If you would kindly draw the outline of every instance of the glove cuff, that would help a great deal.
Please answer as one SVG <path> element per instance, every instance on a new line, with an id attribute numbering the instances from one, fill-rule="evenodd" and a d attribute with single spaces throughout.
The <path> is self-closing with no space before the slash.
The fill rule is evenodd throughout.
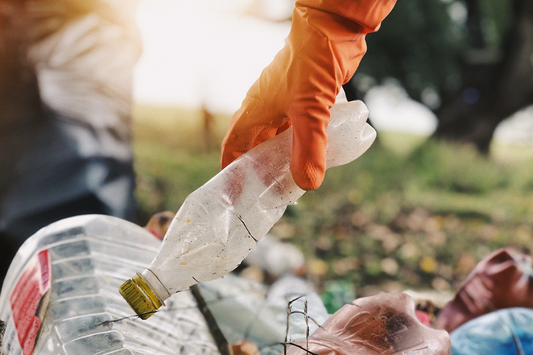
<path id="1" fill-rule="evenodd" d="M 383 19 L 390 13 L 396 2 L 396 0 L 297 0 L 295 6 L 300 7 L 304 6 L 336 14 L 342 17 L 357 23 L 365 28 L 370 32 L 374 32 L 378 30 Z"/>

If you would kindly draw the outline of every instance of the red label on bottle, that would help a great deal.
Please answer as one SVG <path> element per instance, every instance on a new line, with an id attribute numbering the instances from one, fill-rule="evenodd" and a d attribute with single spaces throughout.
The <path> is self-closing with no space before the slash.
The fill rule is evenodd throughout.
<path id="1" fill-rule="evenodd" d="M 16 285 L 10 298 L 13 319 L 16 327 L 18 339 L 23 351 L 23 355 L 29 355 L 33 353 L 35 343 L 42 321 L 37 315 L 38 308 L 43 297 L 51 287 L 51 263 L 48 249 L 40 252 L 30 261 Z"/>

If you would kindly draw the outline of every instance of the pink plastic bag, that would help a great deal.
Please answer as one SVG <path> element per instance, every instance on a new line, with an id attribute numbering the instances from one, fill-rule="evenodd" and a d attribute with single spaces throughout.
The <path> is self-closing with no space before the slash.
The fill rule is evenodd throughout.
<path id="1" fill-rule="evenodd" d="M 306 341 L 302 341 L 288 347 L 287 354 L 292 355 L 314 354 L 327 355 L 351 355 L 362 354 L 369 355 L 392 354 L 441 355 L 450 354 L 450 344 L 448 332 L 432 329 L 419 322 L 415 314 L 415 303 L 409 296 L 403 293 L 384 293 L 374 296 L 357 299 L 350 304 L 344 306 L 332 316 Z"/>

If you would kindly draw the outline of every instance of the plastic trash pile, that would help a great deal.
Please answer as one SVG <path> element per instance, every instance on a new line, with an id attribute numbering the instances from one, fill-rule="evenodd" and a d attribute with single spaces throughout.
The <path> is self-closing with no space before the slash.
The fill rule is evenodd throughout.
<path id="1" fill-rule="evenodd" d="M 444 329 L 450 333 L 452 345 L 451 354 L 464 355 L 492 354 L 497 355 L 514 355 L 533 354 L 533 273 L 530 256 L 513 252 L 507 249 L 499 249 L 486 257 L 479 263 L 465 280 L 457 292 L 455 297 L 439 314 L 435 322 L 435 327 Z"/>
<path id="2" fill-rule="evenodd" d="M 159 250 L 162 243 L 147 230 L 117 218 L 93 215 L 76 217 L 57 222 L 41 230 L 24 244 L 13 261 L 0 296 L 0 318 L 7 323 L 2 348 L 6 355 L 50 354 L 73 355 L 105 354 L 122 355 L 155 354 L 230 354 L 229 349 L 235 354 L 281 354 L 285 347 L 294 355 L 301 349 L 332 347 L 335 354 L 344 354 L 353 347 L 392 354 L 406 346 L 413 349 L 413 354 L 446 354 L 449 348 L 448 334 L 425 326 L 416 319 L 412 300 L 406 294 L 394 294 L 360 299 L 330 317 L 319 297 L 305 281 L 295 276 L 280 277 L 271 287 L 231 275 L 199 285 L 203 301 L 209 310 L 207 314 L 190 290 L 175 294 L 166 301 L 166 305 L 148 320 L 140 320 L 118 293 L 118 287 L 126 276 L 144 269 Z"/>
<path id="3" fill-rule="evenodd" d="M 118 293 L 118 287 L 126 277 L 145 268 L 159 251 L 162 243 L 148 230 L 117 218 L 93 215 L 70 218 L 45 227 L 27 241 L 14 259 L 0 295 L 0 319 L 6 323 L 2 346 L 3 354 L 76 355 L 102 354 L 125 355 L 156 354 L 204 354 L 265 355 L 336 354 L 408 354 L 425 355 L 450 354 L 533 354 L 533 276 L 530 258 L 504 249 L 496 251 L 481 262 L 464 282 L 453 300 L 440 310 L 432 327 L 422 313 L 415 310 L 415 301 L 405 293 L 386 293 L 354 300 L 331 316 L 311 285 L 292 271 L 299 269 L 301 263 L 287 264 L 277 254 L 276 263 L 286 265 L 275 272 L 265 260 L 256 255 L 251 258 L 278 277 L 270 286 L 230 274 L 220 279 L 199 284 L 201 300 L 189 289 L 172 295 L 161 309 L 148 320 L 140 320 Z M 271 240 L 264 245 L 266 249 L 283 250 L 282 245 Z"/>
<path id="4" fill-rule="evenodd" d="M 120 219 L 103 216 L 83 216 L 59 221 L 41 230 L 25 242 L 14 259 L 5 280 L 0 297 L 0 318 L 6 322 L 6 329 L 3 341 L 4 354 L 14 355 L 23 354 L 78 355 L 101 354 L 125 355 L 148 354 L 217 354 L 217 348 L 209 332 L 205 321 L 190 292 L 181 292 L 167 302 L 167 309 L 152 321 L 141 321 L 132 316 L 132 311 L 119 295 L 117 289 L 123 281 L 132 271 L 141 269 L 150 262 L 159 249 L 161 243 L 144 229 Z"/>

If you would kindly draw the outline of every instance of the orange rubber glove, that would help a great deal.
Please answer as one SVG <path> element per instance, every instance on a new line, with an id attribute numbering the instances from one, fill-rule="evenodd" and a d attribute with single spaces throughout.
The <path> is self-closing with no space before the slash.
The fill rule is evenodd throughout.
<path id="1" fill-rule="evenodd" d="M 264 69 L 260 77 L 251 87 L 239 110 L 233 115 L 230 125 L 222 144 L 222 168 L 250 149 L 293 125 L 293 144 L 291 160 L 291 172 L 296 183 L 304 190 L 312 190 L 318 188 L 322 182 L 325 170 L 327 138 L 325 130 L 330 118 L 330 110 L 341 87 L 353 76 L 366 50 L 365 35 L 378 29 L 382 21 L 392 9 L 397 0 L 297 0 L 293 14 L 292 27 L 287 42 L 268 67 Z"/>

